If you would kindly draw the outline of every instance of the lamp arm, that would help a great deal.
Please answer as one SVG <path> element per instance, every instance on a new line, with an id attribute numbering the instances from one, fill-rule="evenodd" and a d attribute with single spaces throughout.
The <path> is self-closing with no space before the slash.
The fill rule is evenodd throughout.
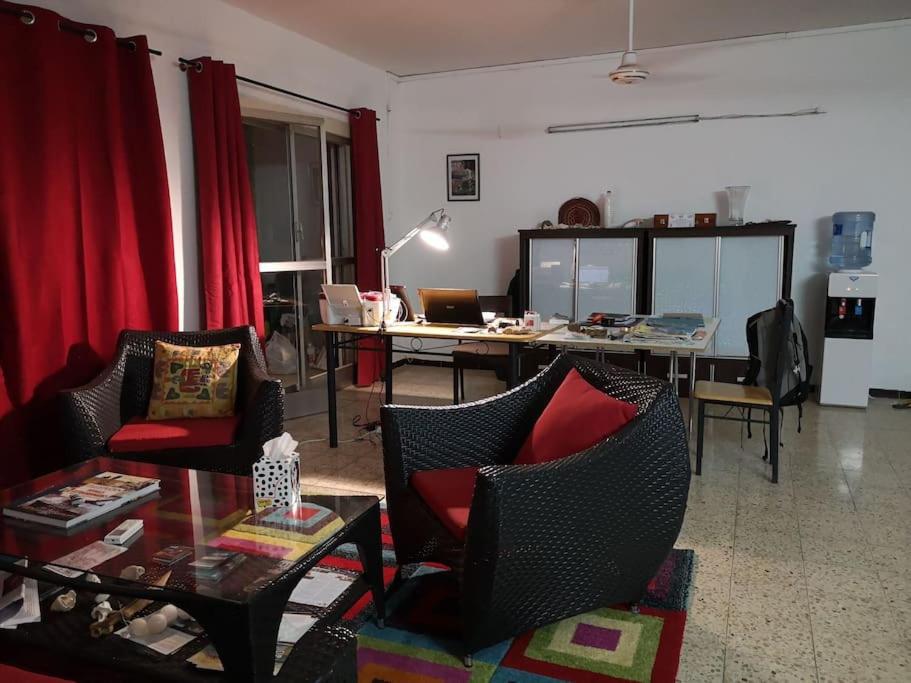
<path id="1" fill-rule="evenodd" d="M 381 254 L 382 315 L 380 325 L 380 330 L 385 329 L 385 313 L 390 304 L 389 262 L 389 258 L 431 223 L 435 222 L 435 217 L 438 213 L 441 218 L 445 209 L 441 208 L 434 211 L 425 219 L 393 244 L 382 249 Z"/>
<path id="2" fill-rule="evenodd" d="M 424 228 L 436 221 L 435 216 L 439 213 L 441 217 L 444 210 L 445 209 L 441 208 L 434 211 L 426 218 L 418 224 L 401 238 L 391 245 L 383 249 L 382 252 L 386 257 L 393 255 Z"/>
<path id="3" fill-rule="evenodd" d="M 382 250 L 382 255 L 387 258 L 395 253 L 402 248 L 405 244 L 416 236 L 421 230 L 424 224 L 423 222 L 411 230 L 396 242 Z"/>

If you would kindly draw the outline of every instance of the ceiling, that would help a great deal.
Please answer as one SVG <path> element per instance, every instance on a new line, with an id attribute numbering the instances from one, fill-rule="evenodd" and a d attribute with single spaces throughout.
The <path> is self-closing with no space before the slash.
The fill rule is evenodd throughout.
<path id="1" fill-rule="evenodd" d="M 359 60 L 401 76 L 505 64 L 608 53 L 625 50 L 627 27 L 627 0 L 394 0 L 225 0 L 235 6 L 350 55 Z M 636 47 L 645 48 L 687 44 L 749 36 L 829 28 L 911 18 L 910 0 L 686 0 L 640 0 L 636 6 Z"/>

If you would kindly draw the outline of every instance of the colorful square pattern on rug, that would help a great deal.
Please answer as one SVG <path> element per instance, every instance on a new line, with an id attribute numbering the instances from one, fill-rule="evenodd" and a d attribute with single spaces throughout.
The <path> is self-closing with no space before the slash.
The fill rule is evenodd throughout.
<path id="1" fill-rule="evenodd" d="M 465 668 L 462 661 L 463 651 L 459 636 L 458 587 L 451 573 L 429 565 L 418 566 L 389 598 L 386 627 L 380 630 L 373 621 L 373 608 L 367 596 L 346 615 L 352 628 L 358 628 L 358 651 L 359 683 L 554 683 L 559 681 L 660 683 L 674 681 L 677 672 L 696 557 L 692 550 L 673 550 L 650 584 L 637 615 L 624 605 L 600 609 L 557 622 L 475 653 L 473 667 Z M 384 558 L 387 565 L 387 583 L 394 575 L 394 558 L 384 510 Z M 344 551 L 338 556 L 327 559 L 327 564 L 355 571 L 359 563 Z"/>

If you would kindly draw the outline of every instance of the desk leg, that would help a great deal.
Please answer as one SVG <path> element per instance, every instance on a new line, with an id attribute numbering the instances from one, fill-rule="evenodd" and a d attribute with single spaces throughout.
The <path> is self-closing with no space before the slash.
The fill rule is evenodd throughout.
<path id="1" fill-rule="evenodd" d="M 390 405 L 393 401 L 393 337 L 390 335 L 384 335 L 385 355 L 385 403 Z"/>
<path id="2" fill-rule="evenodd" d="M 687 434 L 689 438 L 692 434 L 692 430 L 694 417 L 694 408 L 695 398 L 694 400 L 696 377 L 696 353 L 692 351 L 689 355 L 689 386 L 688 401 Z"/>
<path id="3" fill-rule="evenodd" d="M 329 435 L 329 444 L 330 448 L 338 448 L 337 402 L 336 383 L 337 351 L 337 334 L 329 331 L 326 335 L 327 357 L 327 381 L 328 403 Z"/>
<path id="4" fill-rule="evenodd" d="M 679 386 L 678 363 L 678 355 L 676 351 L 670 351 L 669 368 L 669 380 L 673 387 L 675 393 L 679 398 Z"/>
<path id="5" fill-rule="evenodd" d="M 511 389 L 517 386 L 519 378 L 519 352 L 520 344 L 516 343 L 508 343 L 508 365 L 507 388 Z"/>

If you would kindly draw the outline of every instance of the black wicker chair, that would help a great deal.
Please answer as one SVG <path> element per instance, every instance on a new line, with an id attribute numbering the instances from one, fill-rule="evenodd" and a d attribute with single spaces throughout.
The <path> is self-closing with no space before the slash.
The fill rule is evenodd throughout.
<path id="1" fill-rule="evenodd" d="M 116 358 L 97 378 L 87 385 L 61 392 L 63 420 L 69 459 L 76 462 L 103 455 L 134 460 L 250 476 L 253 462 L 262 455 L 261 445 L 283 431 L 283 396 L 281 383 L 268 375 L 260 344 L 252 327 L 236 327 L 221 330 L 190 332 L 158 332 L 127 330 L 120 333 Z M 234 442 L 227 446 L 187 448 L 112 454 L 108 451 L 107 442 L 129 419 L 146 414 L 152 388 L 154 345 L 155 340 L 186 346 L 210 346 L 241 343 L 238 371 L 237 410 L 242 416 Z"/>
<path id="2" fill-rule="evenodd" d="M 388 512 L 399 565 L 433 560 L 450 566 L 460 579 L 466 662 L 480 649 L 533 628 L 600 607 L 639 600 L 673 546 L 682 525 L 690 478 L 690 462 L 685 427 L 676 395 L 669 383 L 629 371 L 564 354 L 533 379 L 500 396 L 458 406 L 432 407 L 385 406 L 381 410 Z M 510 465 L 545 406 L 572 366 L 588 381 L 616 398 L 638 404 L 638 416 L 617 433 L 589 449 L 560 460 L 533 465 Z M 479 466 L 465 539 L 462 543 L 448 531 L 409 484 L 410 476 L 418 470 Z"/>

